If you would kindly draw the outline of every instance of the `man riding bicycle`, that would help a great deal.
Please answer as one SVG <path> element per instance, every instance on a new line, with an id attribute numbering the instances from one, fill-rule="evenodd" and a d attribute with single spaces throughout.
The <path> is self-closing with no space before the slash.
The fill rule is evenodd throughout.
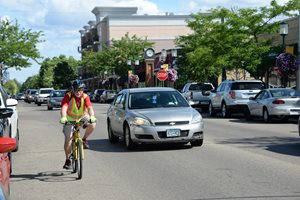
<path id="1" fill-rule="evenodd" d="M 83 116 L 88 115 L 91 123 L 87 124 L 85 127 L 85 133 L 83 137 L 82 136 L 83 144 L 84 148 L 89 149 L 89 145 L 88 144 L 87 139 L 91 134 L 94 130 L 96 126 L 96 119 L 94 115 L 94 112 L 89 96 L 83 92 L 85 85 L 78 80 L 74 80 L 72 84 L 72 90 L 66 93 L 62 101 L 61 106 L 61 116 L 60 123 L 65 125 L 63 127 L 63 132 L 65 136 L 64 148 L 66 159 L 65 163 L 63 167 L 65 169 L 71 169 L 71 162 L 69 158 L 71 152 L 72 132 L 72 125 L 65 123 L 71 121 L 75 121 L 79 119 Z"/>

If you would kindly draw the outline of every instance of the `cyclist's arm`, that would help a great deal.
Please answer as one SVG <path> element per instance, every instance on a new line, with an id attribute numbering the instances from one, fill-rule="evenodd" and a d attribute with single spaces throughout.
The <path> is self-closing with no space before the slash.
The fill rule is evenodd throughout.
<path id="1" fill-rule="evenodd" d="M 61 113 L 60 111 L 61 117 L 66 117 L 67 115 L 67 110 L 69 105 L 70 99 L 71 98 L 67 95 L 65 95 L 61 103 Z"/>
<path id="2" fill-rule="evenodd" d="M 88 95 L 85 99 L 85 106 L 86 106 L 88 110 L 88 114 L 91 116 L 94 116 L 94 110 L 89 97 Z"/>

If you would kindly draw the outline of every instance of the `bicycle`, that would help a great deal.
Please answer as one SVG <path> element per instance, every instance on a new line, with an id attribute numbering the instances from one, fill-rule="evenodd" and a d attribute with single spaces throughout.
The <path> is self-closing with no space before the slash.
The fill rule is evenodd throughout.
<path id="1" fill-rule="evenodd" d="M 80 118 L 79 120 L 75 121 L 66 122 L 66 125 L 72 125 L 72 130 L 73 136 L 71 146 L 71 153 L 70 157 L 73 173 L 76 173 L 76 171 L 78 175 L 78 179 L 82 179 L 83 168 L 84 150 L 83 145 L 83 141 L 80 134 L 80 128 L 87 123 L 87 119 L 85 118 Z"/>

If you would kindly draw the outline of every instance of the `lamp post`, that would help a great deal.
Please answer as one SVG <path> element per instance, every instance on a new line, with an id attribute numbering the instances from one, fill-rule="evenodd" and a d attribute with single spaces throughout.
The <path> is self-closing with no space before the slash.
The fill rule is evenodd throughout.
<path id="1" fill-rule="evenodd" d="M 282 47 L 285 52 L 285 36 L 288 35 L 288 24 L 286 22 L 282 21 L 280 24 L 280 34 L 282 37 Z"/>
<path id="2" fill-rule="evenodd" d="M 280 24 L 280 30 L 279 32 L 282 37 L 282 47 L 284 53 L 285 51 L 285 37 L 288 33 L 288 24 L 286 22 L 282 21 Z M 286 87 L 287 81 L 287 75 L 283 75 L 281 79 L 281 85 L 283 85 L 283 87 Z"/>

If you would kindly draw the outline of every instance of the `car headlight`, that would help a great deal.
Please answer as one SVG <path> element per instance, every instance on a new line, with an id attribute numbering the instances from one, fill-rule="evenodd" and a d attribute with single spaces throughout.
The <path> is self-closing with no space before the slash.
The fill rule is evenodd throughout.
<path id="1" fill-rule="evenodd" d="M 149 120 L 139 117 L 135 117 L 134 119 L 133 117 L 132 123 L 133 125 L 140 126 L 150 126 L 151 124 Z"/>
<path id="2" fill-rule="evenodd" d="M 201 115 L 197 114 L 194 114 L 192 119 L 191 122 L 192 124 L 201 123 L 203 119 L 202 119 Z"/>

